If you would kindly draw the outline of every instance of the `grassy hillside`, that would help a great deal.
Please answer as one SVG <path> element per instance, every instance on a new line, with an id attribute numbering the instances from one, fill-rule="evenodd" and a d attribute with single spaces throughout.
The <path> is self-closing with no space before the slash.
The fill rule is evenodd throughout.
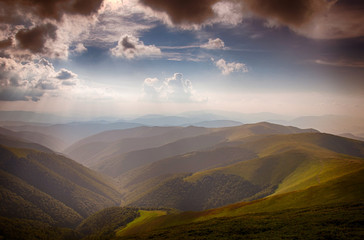
<path id="1" fill-rule="evenodd" d="M 318 185 L 332 179 L 352 172 L 362 167 L 364 163 L 363 159 L 355 156 L 360 156 L 364 148 L 364 143 L 362 142 L 320 133 L 305 133 L 301 134 L 255 136 L 248 138 L 237 146 L 229 147 L 222 147 L 209 151 L 192 153 L 161 160 L 127 173 L 120 177 L 126 192 L 134 192 L 125 194 L 126 204 L 134 206 L 165 206 L 185 210 L 200 210 L 222 206 L 243 200 L 252 200 L 264 197 L 272 194 L 276 194 L 304 189 L 308 187 Z M 164 179 L 155 185 L 148 184 L 155 179 Z M 186 175 L 173 177 L 169 174 L 182 174 Z M 149 189 L 142 188 L 143 184 L 150 185 Z M 353 156 L 340 153 L 352 153 Z M 346 146 L 345 150 L 342 146 Z"/>
<path id="2" fill-rule="evenodd" d="M 115 235 L 115 230 L 119 228 L 126 227 L 127 224 L 131 222 L 135 219 L 140 216 L 140 214 L 137 209 L 133 208 L 111 207 L 112 208 L 107 208 L 100 211 L 92 215 L 83 221 L 76 229 L 76 230 L 84 236 L 83 239 L 99 239 L 97 240 L 105 239 L 109 239 Z"/>
<path id="3" fill-rule="evenodd" d="M 255 194 L 261 190 L 261 187 L 253 184 L 243 179 L 233 175 L 217 174 L 213 174 L 199 180 L 195 183 L 188 182 L 183 180 L 183 177 L 177 177 L 167 181 L 163 182 L 140 196 L 129 204 L 133 206 L 149 207 L 153 206 L 160 207 L 166 207 L 179 209 L 184 211 L 208 209 L 227 205 L 248 197 Z"/>
<path id="4" fill-rule="evenodd" d="M 233 236 L 237 239 L 248 236 L 262 239 L 269 236 L 301 239 L 316 238 L 320 235 L 335 239 L 359 239 L 363 236 L 362 223 L 364 219 L 363 210 L 364 192 L 361 187 L 364 181 L 364 168 L 315 186 L 301 190 L 277 195 L 245 203 L 239 203 L 216 209 L 199 212 L 187 212 L 157 217 L 142 226 L 130 227 L 118 236 L 127 239 L 139 238 L 166 239 L 182 239 L 186 238 L 197 239 L 202 236 L 206 238 L 229 238 Z"/>
<path id="5" fill-rule="evenodd" d="M 120 203 L 120 194 L 110 183 L 98 174 L 69 159 L 57 154 L 41 152 L 35 150 L 27 149 L 12 148 L 0 146 L 0 153 L 1 157 L 0 161 L 1 191 L 4 200 L 0 203 L 1 215 L 7 217 L 23 218 L 39 220 L 52 224 L 60 226 L 73 226 L 91 214 L 106 207 L 116 205 Z"/>
<path id="6" fill-rule="evenodd" d="M 300 133 L 302 134 L 274 135 L 269 137 L 261 136 L 252 137 L 245 140 L 244 145 L 247 148 L 251 149 L 252 151 L 259 152 L 261 156 L 265 156 L 271 154 L 275 152 L 280 151 L 286 147 L 294 146 L 303 145 L 309 146 L 314 149 L 321 148 L 333 151 L 333 152 L 340 153 L 360 157 L 364 157 L 364 142 L 360 141 L 337 136 L 335 135 L 320 133 Z"/>
<path id="7" fill-rule="evenodd" d="M 55 153 L 46 147 L 6 135 L 0 135 L 0 152 L 0 239 L 41 239 L 45 238 L 58 239 L 247 239 L 283 239 L 363 239 L 364 205 L 364 142 L 314 131 L 282 126 L 268 123 L 259 123 L 211 130 L 200 128 L 146 128 L 107 132 L 81 141 L 77 147 L 80 152 L 91 149 L 106 158 L 115 155 L 98 166 L 110 175 L 116 176 L 122 189 L 121 194 L 114 186 L 112 181 L 64 156 Z M 178 213 L 179 209 L 196 211 Z M 167 208 L 178 209 L 171 213 Z M 111 207 L 121 204 L 126 207 Z M 133 147 L 142 149 L 129 151 Z M 122 137 L 119 132 L 126 132 Z M 160 138 L 163 144 L 157 143 Z M 111 140 L 107 142 L 108 135 Z"/>
<path id="8" fill-rule="evenodd" d="M 30 219 L 41 221 L 54 225 L 66 227 L 76 226 L 83 218 L 75 211 L 60 201 L 53 198 L 49 195 L 41 191 L 15 176 L 0 170 L 0 187 L 1 195 L 0 216 Z"/>
<path id="9" fill-rule="evenodd" d="M 130 231 L 122 236 L 115 236 L 113 239 L 194 239 L 296 239 L 300 239 L 304 240 L 309 239 L 362 239 L 364 235 L 362 229 L 364 204 L 341 204 L 339 205 L 329 205 L 270 212 L 246 214 L 234 217 L 221 217 L 199 222 L 182 224 L 174 227 L 164 227 L 150 231 L 145 232 L 141 231 L 138 232 Z"/>
<path id="10" fill-rule="evenodd" d="M 118 236 L 122 236 L 127 233 L 132 233 L 130 232 L 136 233 L 140 230 L 139 229 L 144 227 L 148 225 L 149 223 L 150 222 L 154 220 L 158 217 L 163 216 L 167 214 L 167 212 L 162 210 L 139 210 L 138 213 L 139 216 L 132 221 L 128 223 L 125 227 L 117 231 L 115 235 Z"/>
<path id="11" fill-rule="evenodd" d="M 39 221 L 25 219 L 11 218 L 0 217 L 0 239 L 23 240 L 25 239 L 30 240 L 48 239 L 57 240 L 76 240 L 81 239 L 81 234 L 80 234 L 73 230 L 68 228 L 64 228 L 56 227 L 52 225 Z"/>

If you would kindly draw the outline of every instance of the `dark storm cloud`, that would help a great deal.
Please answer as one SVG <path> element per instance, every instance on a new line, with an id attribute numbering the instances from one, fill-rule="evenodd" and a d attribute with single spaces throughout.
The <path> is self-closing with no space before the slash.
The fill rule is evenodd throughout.
<path id="1" fill-rule="evenodd" d="M 364 25 L 362 24 L 364 20 L 364 1 L 360 0 L 297 0 L 293 1 L 287 0 L 272 0 L 268 1 L 260 0 L 242 0 L 249 11 L 258 16 L 269 21 L 274 24 L 278 23 L 289 27 L 296 32 L 309 38 L 322 39 L 343 39 L 364 36 Z"/>
<path id="2" fill-rule="evenodd" d="M 42 19 L 51 19 L 60 20 L 64 14 L 82 15 L 86 16 L 95 13 L 100 7 L 103 1 L 104 0 L 0 0 L 0 4 L 4 11 L 1 13 L 1 17 L 7 16 L 16 19 L 13 14 L 7 14 L 10 13 L 18 13 L 23 12 L 30 13 Z M 2 19 L 5 20 L 12 20 L 10 19 Z"/>
<path id="3" fill-rule="evenodd" d="M 286 25 L 291 25 L 297 27 L 299 27 L 311 21 L 313 17 L 315 17 L 317 13 L 320 13 L 327 9 L 329 2 L 325 0 L 268 0 L 243 0 L 244 4 L 255 14 L 264 18 L 273 19 L 277 21 Z"/>
<path id="4" fill-rule="evenodd" d="M 125 36 L 122 40 L 122 41 L 121 43 L 124 49 L 135 49 L 135 45 L 129 41 L 129 37 L 127 36 Z"/>
<path id="5" fill-rule="evenodd" d="M 141 3 L 152 8 L 153 10 L 165 12 L 169 15 L 173 23 L 177 24 L 188 23 L 198 23 L 198 24 L 202 23 L 206 20 L 214 16 L 214 13 L 212 9 L 212 5 L 220 1 L 218 0 L 197 0 L 199 1 L 193 0 L 141 0 Z"/>
<path id="6" fill-rule="evenodd" d="M 193 0 L 139 0 L 142 4 L 149 7 L 157 12 L 163 12 L 168 15 L 173 24 L 185 27 L 190 24 L 219 23 L 220 13 L 226 11 L 226 3 L 232 3 L 237 11 L 241 11 L 241 17 L 246 18 L 257 17 L 268 23 L 267 26 L 286 26 L 295 32 L 308 38 L 321 39 L 329 39 L 352 38 L 364 35 L 364 26 L 362 23 L 364 20 L 364 1 L 360 0 L 201 0 L 197 1 Z M 233 21 L 237 25 L 239 22 Z M 221 19 L 222 23 L 225 20 Z"/>
<path id="7" fill-rule="evenodd" d="M 16 35 L 16 39 L 18 40 L 20 48 L 25 49 L 27 49 L 34 53 L 39 53 L 44 51 L 44 46 L 48 38 L 49 39 L 55 40 L 56 38 L 56 33 L 57 27 L 54 25 L 49 23 L 43 25 L 37 26 L 31 29 L 23 29 L 19 31 Z"/>
<path id="8" fill-rule="evenodd" d="M 2 49 L 10 47 L 12 44 L 12 40 L 13 39 L 10 38 L 0 41 L 0 49 Z"/>
<path id="9" fill-rule="evenodd" d="M 42 53 L 43 56 L 58 57 L 62 56 L 58 53 L 55 53 L 53 48 L 45 49 L 47 41 L 52 40 L 56 40 L 57 35 L 57 31 L 59 27 L 56 22 L 61 22 L 64 20 L 63 15 L 71 16 L 75 15 L 87 17 L 97 12 L 100 8 L 102 6 L 103 0 L 0 0 L 0 31 L 5 38 L 13 39 L 15 45 L 2 39 L 0 43 L 0 49 L 4 50 L 7 47 L 13 47 L 6 52 L 11 54 L 13 50 L 19 50 L 17 49 L 28 50 L 34 54 Z M 21 25 L 22 29 L 18 30 Z"/>
<path id="10" fill-rule="evenodd" d="M 299 26 L 309 21 L 316 13 L 325 9 L 330 2 L 326 0 L 268 0 L 229 0 L 232 2 L 243 3 L 244 8 L 261 17 L 271 19 L 271 18 L 288 25 Z M 212 6 L 218 2 L 224 2 L 221 0 L 201 0 L 197 1 L 193 0 L 140 0 L 143 4 L 148 6 L 157 11 L 162 11 L 167 13 L 170 17 L 173 23 L 177 24 L 186 23 L 195 23 L 200 24 L 215 15 Z"/>
<path id="11" fill-rule="evenodd" d="M 360 0 L 341 0 L 336 3 L 337 6 L 348 9 L 355 9 L 364 11 L 364 1 Z"/>

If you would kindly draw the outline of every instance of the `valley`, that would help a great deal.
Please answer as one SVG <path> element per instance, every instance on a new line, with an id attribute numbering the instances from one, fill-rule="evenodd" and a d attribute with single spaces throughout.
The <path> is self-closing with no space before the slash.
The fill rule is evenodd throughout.
<path id="1" fill-rule="evenodd" d="M 314 129 L 303 129 L 264 122 L 234 126 L 207 128 L 199 126 L 139 126 L 122 129 L 106 126 L 106 130 L 86 136 L 65 147 L 69 138 L 39 131 L 21 128 L 0 128 L 0 236 L 6 239 L 44 239 L 49 237 L 53 239 L 202 239 L 246 238 L 251 239 L 263 239 L 273 234 L 277 239 L 286 238 L 309 239 L 319 235 L 323 239 L 358 239 L 362 237 L 363 221 L 364 145 L 363 141 L 320 132 Z M 302 226 L 297 230 L 290 230 Z"/>

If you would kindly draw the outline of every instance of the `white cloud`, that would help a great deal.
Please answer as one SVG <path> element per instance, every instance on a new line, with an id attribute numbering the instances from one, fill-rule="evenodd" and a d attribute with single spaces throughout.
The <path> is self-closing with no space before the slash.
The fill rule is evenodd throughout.
<path id="1" fill-rule="evenodd" d="M 67 80 L 75 78 L 77 78 L 77 74 L 74 73 L 68 70 L 63 68 L 64 69 L 61 69 L 58 73 L 57 71 L 56 78 L 57 78 L 61 80 Z"/>
<path id="2" fill-rule="evenodd" d="M 132 59 L 140 57 L 153 57 L 160 56 L 161 54 L 161 50 L 154 45 L 144 45 L 144 43 L 137 38 L 133 36 L 127 35 L 123 35 L 118 42 L 117 46 L 111 49 L 110 50 L 113 56 L 130 59 Z"/>
<path id="3" fill-rule="evenodd" d="M 159 79 L 155 78 L 147 78 L 144 80 L 142 92 L 142 99 L 147 101 L 178 102 L 199 102 L 206 101 L 206 98 L 199 97 L 194 89 L 190 80 L 184 79 L 182 73 L 175 73 L 172 77 L 166 78 L 162 83 Z"/>
<path id="4" fill-rule="evenodd" d="M 59 99 L 94 100 L 113 100 L 122 98 L 121 94 L 117 91 L 109 87 L 101 86 L 93 86 L 89 83 L 87 84 L 78 78 L 78 75 L 69 70 L 62 68 L 58 72 L 50 62 L 43 58 L 37 60 L 24 62 L 18 62 L 12 59 L 2 58 L 0 56 L 0 101 L 32 101 L 36 102 L 44 98 L 50 97 Z"/>
<path id="5" fill-rule="evenodd" d="M 212 8 L 216 15 L 217 16 L 210 21 L 212 23 L 217 23 L 230 26 L 235 26 L 239 24 L 243 21 L 243 14 L 241 10 L 242 8 L 241 3 L 236 1 L 219 1 L 212 6 Z"/>
<path id="6" fill-rule="evenodd" d="M 228 75 L 233 72 L 244 72 L 244 73 L 248 72 L 248 70 L 245 64 L 241 63 L 232 62 L 228 63 L 223 59 L 219 59 L 219 60 L 214 62 L 216 66 L 220 69 L 223 75 Z"/>
<path id="7" fill-rule="evenodd" d="M 79 54 L 83 53 L 87 51 L 87 48 L 82 44 L 84 43 L 78 43 L 73 50 L 73 52 Z"/>
<path id="8" fill-rule="evenodd" d="M 156 78 L 146 78 L 144 81 L 143 86 L 143 90 L 142 88 L 143 94 L 143 99 L 149 101 L 158 101 L 161 90 L 161 86 L 157 86 L 161 84 L 159 84 L 159 80 Z"/>
<path id="9" fill-rule="evenodd" d="M 140 5 L 137 0 L 104 0 L 104 7 L 99 10 L 95 24 L 91 25 L 88 36 L 84 39 L 87 45 L 109 47 L 114 43 L 118 41 L 122 35 L 130 35 L 139 37 L 141 32 L 145 31 L 155 26 L 154 22 L 158 19 L 145 12 L 145 8 Z"/>
<path id="10" fill-rule="evenodd" d="M 67 90 L 72 87 L 78 85 L 79 81 L 76 74 L 66 69 L 61 69 L 60 71 L 56 72 L 52 64 L 43 58 L 35 61 L 21 62 L 17 62 L 11 59 L 4 58 L 0 58 L 0 68 L 1 72 L 0 77 L 0 83 L 1 87 L 0 94 L 0 99 L 4 101 L 14 101 L 19 100 L 28 101 L 26 100 L 38 101 L 44 94 L 49 93 L 53 95 L 58 95 L 60 91 Z"/>
<path id="11" fill-rule="evenodd" d="M 215 38 L 217 39 L 209 39 L 208 42 L 202 45 L 201 44 L 201 48 L 212 49 L 223 49 L 225 48 L 225 44 L 224 43 L 220 38 Z"/>

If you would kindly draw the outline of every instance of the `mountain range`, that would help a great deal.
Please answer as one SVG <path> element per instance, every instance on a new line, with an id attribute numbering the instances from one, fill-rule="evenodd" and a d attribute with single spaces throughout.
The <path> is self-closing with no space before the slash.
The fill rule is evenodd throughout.
<path id="1" fill-rule="evenodd" d="M 92 131 L 75 130 L 73 139 L 79 139 L 62 150 L 64 137 L 54 138 L 54 130 L 61 125 L 23 125 L 14 124 L 12 129 L 0 128 L 0 192 L 1 196 L 0 211 L 0 236 L 6 239 L 154 239 L 176 239 L 223 238 L 231 234 L 237 239 L 244 237 L 267 238 L 271 232 L 283 233 L 278 226 L 289 226 L 295 230 L 294 223 L 299 222 L 312 228 L 311 234 L 319 234 L 319 225 L 327 239 L 342 232 L 342 239 L 361 238 L 360 227 L 364 220 L 363 211 L 364 190 L 362 190 L 364 165 L 364 141 L 320 132 L 312 128 L 304 129 L 265 122 L 226 127 L 169 126 L 163 127 L 139 126 L 122 129 L 94 129 L 95 135 L 90 135 Z M 284 236 L 310 236 L 307 229 L 299 229 L 296 233 L 287 228 Z M 65 124 L 63 129 L 77 129 L 78 124 Z M 91 124 L 83 129 L 91 129 Z M 43 130 L 48 128 L 47 135 Z"/>

